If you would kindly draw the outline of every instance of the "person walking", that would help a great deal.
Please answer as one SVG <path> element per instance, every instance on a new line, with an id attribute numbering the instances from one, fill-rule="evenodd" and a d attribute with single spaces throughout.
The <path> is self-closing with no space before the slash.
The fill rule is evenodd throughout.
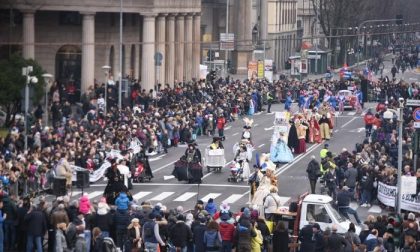
<path id="1" fill-rule="evenodd" d="M 319 176 L 320 178 L 321 174 L 320 165 L 319 163 L 314 155 L 312 155 L 311 158 L 311 160 L 308 165 L 306 170 L 310 184 L 311 192 L 313 194 L 315 194 L 316 188 L 316 184 Z"/>

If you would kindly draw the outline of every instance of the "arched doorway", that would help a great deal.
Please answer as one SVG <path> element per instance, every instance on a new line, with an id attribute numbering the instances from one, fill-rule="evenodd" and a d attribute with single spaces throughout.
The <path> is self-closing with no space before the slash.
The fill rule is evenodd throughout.
<path id="1" fill-rule="evenodd" d="M 64 45 L 57 51 L 55 63 L 55 74 L 56 78 L 60 84 L 66 86 L 72 82 L 76 85 L 77 90 L 80 90 L 81 76 L 81 51 L 80 47 L 73 45 Z"/>

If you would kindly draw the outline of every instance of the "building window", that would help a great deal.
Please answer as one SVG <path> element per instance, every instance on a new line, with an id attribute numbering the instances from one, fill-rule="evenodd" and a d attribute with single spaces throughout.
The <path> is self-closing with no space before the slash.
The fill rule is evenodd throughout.
<path id="1" fill-rule="evenodd" d="M 1 9 L 0 12 L 0 24 L 6 24 L 11 26 L 12 27 L 17 24 L 22 24 L 22 17 L 23 17 L 22 13 L 16 10 L 6 9 Z"/>
<path id="2" fill-rule="evenodd" d="M 81 25 L 81 21 L 82 21 L 80 13 L 76 12 L 60 12 L 59 17 L 59 21 L 60 25 L 69 25 L 76 26 Z"/>
<path id="3" fill-rule="evenodd" d="M 113 13 L 109 13 L 110 22 L 110 26 L 112 27 L 115 26 L 115 14 Z"/>
<path id="4" fill-rule="evenodd" d="M 140 15 L 135 14 L 131 14 L 131 24 L 132 26 L 136 26 L 137 24 L 137 17 Z"/>

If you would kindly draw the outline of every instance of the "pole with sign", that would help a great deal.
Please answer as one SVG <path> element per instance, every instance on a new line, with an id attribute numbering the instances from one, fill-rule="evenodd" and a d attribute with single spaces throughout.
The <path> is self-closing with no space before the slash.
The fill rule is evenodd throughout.
<path id="1" fill-rule="evenodd" d="M 417 170 L 417 163 L 418 155 L 417 155 L 419 148 L 419 137 L 420 119 L 420 107 L 418 107 L 414 109 L 412 116 L 415 121 L 414 124 L 414 128 L 416 129 L 414 135 L 413 140 L 412 140 L 414 144 L 413 149 L 414 153 L 413 168 L 415 170 Z M 411 100 L 410 102 L 411 104 L 415 104 L 417 103 L 412 101 L 419 101 L 417 100 Z"/>

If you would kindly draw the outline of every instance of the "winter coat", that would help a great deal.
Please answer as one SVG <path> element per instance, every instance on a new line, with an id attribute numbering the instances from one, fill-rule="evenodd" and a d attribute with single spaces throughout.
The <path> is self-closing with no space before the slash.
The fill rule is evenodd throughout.
<path id="1" fill-rule="evenodd" d="M 354 188 L 356 184 L 358 173 L 357 169 L 353 168 L 349 168 L 345 171 L 344 175 L 346 179 L 346 183 L 345 181 L 346 186 L 351 187 L 349 188 Z"/>
<path id="2" fill-rule="evenodd" d="M 206 251 L 206 247 L 204 241 L 204 234 L 207 228 L 206 225 L 202 224 L 199 224 L 192 227 L 193 238 L 193 242 L 195 246 L 195 252 L 204 252 Z"/>
<path id="3" fill-rule="evenodd" d="M 87 195 L 85 195 L 81 197 L 79 201 L 79 212 L 83 214 L 87 214 L 89 211 L 91 207 L 89 199 Z"/>
<path id="4" fill-rule="evenodd" d="M 318 178 L 321 174 L 320 169 L 320 165 L 318 161 L 316 160 L 311 160 L 309 163 L 306 171 L 310 180 L 317 180 Z"/>
<path id="5" fill-rule="evenodd" d="M 373 251 L 376 246 L 378 242 L 377 237 L 372 234 L 369 234 L 364 242 L 365 246 L 366 244 L 367 251 Z"/>
<path id="6" fill-rule="evenodd" d="M 261 247 L 263 244 L 263 238 L 260 230 L 254 228 L 255 233 L 256 231 L 256 236 L 251 238 L 251 252 L 261 252 Z"/>
<path id="7" fill-rule="evenodd" d="M 213 202 L 208 203 L 205 207 L 205 209 L 212 217 L 217 211 L 217 205 Z"/>
<path id="8" fill-rule="evenodd" d="M 343 252 L 346 245 L 347 244 L 344 238 L 336 233 L 333 233 L 328 237 L 327 242 L 327 251 L 332 252 Z"/>
<path id="9" fill-rule="evenodd" d="M 35 209 L 34 209 L 24 217 L 24 220 L 26 224 L 27 230 L 27 234 L 30 235 L 37 237 L 38 236 L 43 236 L 47 230 L 47 222 L 44 214 L 41 210 Z"/>
<path id="10" fill-rule="evenodd" d="M 185 247 L 192 238 L 192 232 L 190 228 L 184 222 L 180 221 L 181 222 L 177 222 L 174 226 L 173 225 L 170 231 L 170 237 L 172 241 L 174 246 L 179 247 Z"/>
<path id="11" fill-rule="evenodd" d="M 116 205 L 118 210 L 128 210 L 129 199 L 126 193 L 122 192 L 121 192 L 119 196 L 117 197 L 115 201 L 115 205 Z"/>
<path id="12" fill-rule="evenodd" d="M 60 229 L 59 228 L 56 232 L 55 239 L 55 251 L 58 252 L 66 252 L 68 248 L 67 247 L 66 236 L 65 238 L 64 232 Z"/>
<path id="13" fill-rule="evenodd" d="M 288 252 L 289 250 L 288 246 L 289 240 L 289 235 L 287 231 L 279 231 L 275 230 L 273 233 L 273 237 L 272 242 L 273 250 L 271 251 L 282 252 Z"/>
<path id="14" fill-rule="evenodd" d="M 219 231 L 221 235 L 222 240 L 225 241 L 231 241 L 232 243 L 234 236 L 235 231 L 235 227 L 233 224 L 223 221 L 221 221 L 219 225 Z"/>
<path id="15" fill-rule="evenodd" d="M 301 243 L 301 245 L 300 247 L 301 251 L 310 252 L 316 251 L 315 250 L 314 242 L 312 239 L 313 233 L 312 226 L 310 225 L 305 225 L 300 231 L 299 235 L 299 239 Z"/>

